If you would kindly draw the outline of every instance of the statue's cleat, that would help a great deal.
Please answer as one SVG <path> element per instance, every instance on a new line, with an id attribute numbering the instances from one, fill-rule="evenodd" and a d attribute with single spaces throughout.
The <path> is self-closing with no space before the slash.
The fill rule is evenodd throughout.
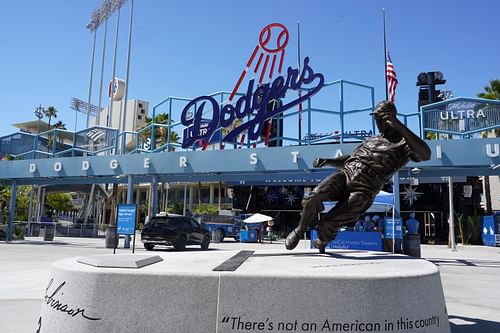
<path id="1" fill-rule="evenodd" d="M 297 231 L 297 229 L 295 229 L 291 231 L 286 238 L 285 243 L 286 248 L 287 250 L 291 250 L 295 248 L 298 244 L 300 240 L 300 231 Z"/>
<path id="2" fill-rule="evenodd" d="M 317 238 L 314 242 L 314 247 L 318 249 L 321 255 L 326 253 L 326 247 L 328 244 L 328 242 L 325 242 L 318 239 Z"/>

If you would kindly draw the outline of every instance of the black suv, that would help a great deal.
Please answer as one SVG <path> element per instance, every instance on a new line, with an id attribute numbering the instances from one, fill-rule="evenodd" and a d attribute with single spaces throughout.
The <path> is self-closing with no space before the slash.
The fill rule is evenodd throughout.
<path id="1" fill-rule="evenodd" d="M 187 245 L 200 245 L 202 250 L 207 250 L 209 246 L 210 240 L 209 231 L 201 224 L 192 218 L 178 215 L 168 215 L 166 216 L 157 216 L 152 218 L 149 222 L 144 225 L 141 235 L 141 239 L 146 250 L 152 250 L 155 245 L 173 245 L 176 250 L 184 250 Z"/>

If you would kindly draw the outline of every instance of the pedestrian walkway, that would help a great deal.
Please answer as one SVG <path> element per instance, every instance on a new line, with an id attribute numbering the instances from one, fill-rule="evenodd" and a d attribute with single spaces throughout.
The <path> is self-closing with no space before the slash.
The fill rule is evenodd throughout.
<path id="1" fill-rule="evenodd" d="M 34 333 L 46 285 L 50 278 L 51 264 L 59 259 L 97 254 L 110 254 L 114 250 L 106 249 L 104 238 L 81 238 L 57 237 L 53 242 L 46 242 L 41 238 L 28 237 L 25 241 L 0 242 L 0 332 Z M 500 248 L 477 246 L 458 246 L 456 252 L 452 252 L 448 247 L 439 245 L 422 245 L 422 257 L 437 265 L 440 271 L 452 333 L 500 333 Z M 210 251 L 220 251 L 242 249 L 255 250 L 284 249 L 284 241 L 278 241 L 259 243 L 240 243 L 228 241 L 210 244 Z M 138 237 L 136 241 L 136 253 L 146 253 Z M 296 250 L 301 251 L 309 247 L 309 242 L 301 241 Z M 123 249 L 123 238 L 116 253 L 130 253 L 132 249 Z M 187 251 L 200 251 L 199 246 L 188 246 Z M 169 248 L 159 249 L 160 253 L 168 253 L 174 250 Z"/>

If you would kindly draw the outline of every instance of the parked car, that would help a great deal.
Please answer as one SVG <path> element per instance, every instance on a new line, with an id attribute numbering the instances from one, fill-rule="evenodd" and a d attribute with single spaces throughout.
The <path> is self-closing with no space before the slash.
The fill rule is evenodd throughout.
<path id="1" fill-rule="evenodd" d="M 210 240 L 209 231 L 201 224 L 193 218 L 179 215 L 168 215 L 164 216 L 157 216 L 150 219 L 144 226 L 141 235 L 141 240 L 143 243 L 146 250 L 152 250 L 155 245 L 161 245 L 172 246 L 177 250 L 183 251 L 187 245 L 200 245 L 202 250 L 207 250 L 209 246 Z"/>

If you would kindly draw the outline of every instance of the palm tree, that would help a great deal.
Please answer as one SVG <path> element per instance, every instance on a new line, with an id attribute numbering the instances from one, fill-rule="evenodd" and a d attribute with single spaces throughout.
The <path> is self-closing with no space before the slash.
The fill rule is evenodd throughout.
<path id="1" fill-rule="evenodd" d="M 48 108 L 43 111 L 46 117 L 48 117 L 49 121 L 48 122 L 48 129 L 52 128 L 51 127 L 50 122 L 51 124 L 51 119 L 52 117 L 57 118 L 57 108 L 56 110 L 54 106 L 49 106 Z M 47 139 L 47 151 L 49 152 L 53 143 L 52 144 L 53 139 L 51 135 L 49 135 Z"/>
<path id="2" fill-rule="evenodd" d="M 479 93 L 477 95 L 478 97 L 488 99 L 500 100 L 500 82 L 499 78 L 494 80 L 490 81 L 490 85 L 484 87 L 485 92 Z"/>
<path id="3" fill-rule="evenodd" d="M 479 93 L 477 95 L 478 97 L 488 99 L 496 100 L 500 100 L 500 81 L 499 79 L 495 79 L 491 81 L 489 86 L 484 86 L 484 88 L 485 92 Z M 481 135 L 483 137 L 488 137 L 489 133 L 493 133 L 495 138 L 496 137 L 500 137 L 500 129 L 497 128 L 490 132 L 482 132 Z"/>
<path id="4" fill-rule="evenodd" d="M 66 124 L 64 124 L 60 119 L 58 122 L 54 124 L 54 128 L 59 129 L 66 130 L 67 128 L 66 129 Z"/>
<path id="5" fill-rule="evenodd" d="M 238 127 L 242 124 L 242 120 L 240 118 L 236 118 L 228 127 L 222 128 L 222 131 L 221 136 L 222 134 L 221 140 L 228 134 L 229 133 L 233 130 Z M 234 149 L 238 148 L 237 147 L 237 141 L 235 137 L 233 144 Z M 221 141 L 221 145 L 223 142 Z"/>
<path id="6" fill-rule="evenodd" d="M 168 142 L 168 127 L 155 127 L 155 146 L 160 147 Z M 155 116 L 155 124 L 160 124 L 167 125 L 169 124 L 168 113 L 162 113 Z M 170 143 L 174 144 L 179 142 L 179 136 L 175 131 L 171 130 L 170 133 Z M 152 118 L 146 116 L 144 128 L 152 124 Z M 143 138 L 149 138 L 151 135 L 151 130 L 149 129 L 143 132 Z M 172 146 L 169 151 L 173 151 L 176 149 Z"/>
<path id="7" fill-rule="evenodd" d="M 65 124 L 60 120 L 58 122 L 54 124 L 54 128 L 58 129 L 65 130 L 67 129 Z M 58 140 L 57 140 L 59 145 L 62 145 L 63 143 L 63 138 L 59 136 L 58 135 Z"/>
<path id="8" fill-rule="evenodd" d="M 48 128 L 50 129 L 50 122 L 52 119 L 52 117 L 57 118 L 57 111 L 55 107 L 51 106 L 48 107 L 48 108 L 43 111 L 43 112 L 45 115 L 45 117 L 49 118 L 49 124 Z M 50 134 L 47 139 L 47 152 L 49 152 L 52 146 L 54 139 Z"/>
<path id="9" fill-rule="evenodd" d="M 49 119 L 48 124 L 49 129 L 50 129 L 51 119 L 52 117 L 57 118 L 57 109 L 53 106 L 49 106 L 48 108 L 43 111 L 45 115 Z"/>

